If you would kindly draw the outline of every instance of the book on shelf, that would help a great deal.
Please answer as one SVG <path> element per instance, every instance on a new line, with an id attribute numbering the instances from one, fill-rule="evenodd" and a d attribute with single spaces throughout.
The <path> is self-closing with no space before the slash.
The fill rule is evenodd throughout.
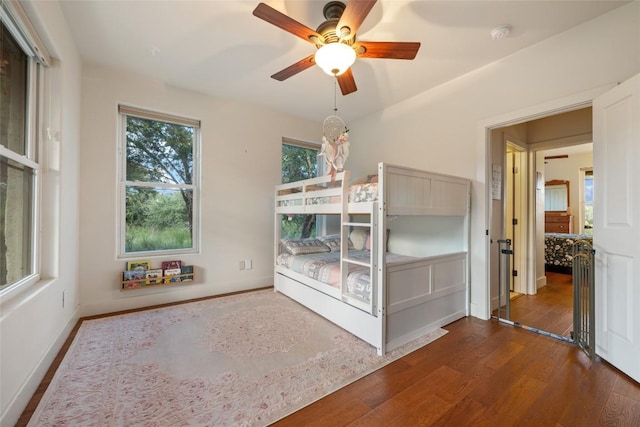
<path id="1" fill-rule="evenodd" d="M 180 281 L 181 268 L 170 268 L 164 270 L 164 283 L 169 283 L 176 282 Z"/>
<path id="2" fill-rule="evenodd" d="M 151 264 L 150 260 L 132 260 L 127 262 L 127 269 L 128 271 L 139 270 L 150 270 L 151 268 Z"/>
<path id="3" fill-rule="evenodd" d="M 128 271 L 123 271 L 123 279 L 122 288 L 135 288 L 146 284 L 146 270 L 132 270 Z"/>
<path id="4" fill-rule="evenodd" d="M 180 269 L 182 264 L 181 261 L 177 260 L 172 260 L 174 261 L 164 261 L 161 263 L 161 267 L 163 270 L 172 269 Z"/>
<path id="5" fill-rule="evenodd" d="M 181 281 L 192 281 L 194 278 L 193 271 L 194 273 L 194 267 L 192 266 L 182 266 L 181 269 Z"/>
<path id="6" fill-rule="evenodd" d="M 146 284 L 157 284 L 162 283 L 162 279 L 163 273 L 162 269 L 149 269 L 151 270 L 146 270 Z"/>

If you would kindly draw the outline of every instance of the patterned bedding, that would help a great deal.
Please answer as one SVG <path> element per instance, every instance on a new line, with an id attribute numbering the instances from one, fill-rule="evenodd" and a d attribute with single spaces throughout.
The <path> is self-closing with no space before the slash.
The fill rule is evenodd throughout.
<path id="1" fill-rule="evenodd" d="M 591 243 L 592 241 L 592 236 L 583 234 L 548 233 L 545 233 L 545 263 L 547 267 L 552 267 L 560 269 L 572 269 L 572 250 L 574 243 L 578 240 L 585 240 Z"/>
<path id="2" fill-rule="evenodd" d="M 349 188 L 349 202 L 353 203 L 378 201 L 378 182 L 374 183 L 368 183 L 351 185 Z M 339 198 L 335 197 L 316 197 L 307 199 L 307 204 L 317 205 L 319 204 L 336 203 L 340 202 Z M 288 200 L 279 202 L 279 206 L 292 206 L 301 205 L 302 201 L 301 199 L 296 199 L 292 200 Z"/>
<path id="3" fill-rule="evenodd" d="M 303 255 L 292 255 L 285 252 L 277 257 L 277 264 L 314 279 L 338 288 L 340 281 L 340 252 L 326 252 Z M 352 264 L 349 264 L 349 272 L 347 282 L 347 288 L 349 293 L 365 301 L 370 301 L 371 288 L 369 268 Z M 359 260 L 365 262 L 369 262 L 371 253 L 367 250 L 349 250 L 349 258 Z M 387 263 L 390 263 L 414 259 L 412 257 L 389 253 L 386 254 Z"/>

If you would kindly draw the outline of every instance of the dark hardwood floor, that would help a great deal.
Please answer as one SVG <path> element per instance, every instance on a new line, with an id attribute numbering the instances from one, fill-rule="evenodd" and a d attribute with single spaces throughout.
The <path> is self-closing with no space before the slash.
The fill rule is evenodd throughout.
<path id="1" fill-rule="evenodd" d="M 640 385 L 605 362 L 593 362 L 578 348 L 570 344 L 492 320 L 484 321 L 473 318 L 465 318 L 445 327 L 449 334 L 360 380 L 279 421 L 276 426 L 564 426 L 640 426 Z"/>
<path id="2" fill-rule="evenodd" d="M 523 295 L 511 300 L 511 320 L 519 323 L 569 338 L 573 327 L 573 288 L 571 275 L 546 271 L 547 285 L 538 289 L 537 295 Z"/>
<path id="3" fill-rule="evenodd" d="M 436 341 L 343 388 L 278 422 L 277 426 L 474 426 L 640 426 L 640 385 L 604 361 L 592 361 L 576 346 L 493 320 L 485 321 L 473 318 L 464 318 L 445 327 L 450 332 Z M 76 327 L 16 425 L 26 426 L 72 339 L 78 327 Z"/>

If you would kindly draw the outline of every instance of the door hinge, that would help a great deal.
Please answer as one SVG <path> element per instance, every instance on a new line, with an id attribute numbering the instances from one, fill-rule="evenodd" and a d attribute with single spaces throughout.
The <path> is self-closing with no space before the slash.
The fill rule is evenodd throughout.
<path id="1" fill-rule="evenodd" d="M 518 225 L 518 220 L 517 218 L 513 218 L 512 223 L 512 225 Z"/>
<path id="2" fill-rule="evenodd" d="M 514 277 L 517 277 L 518 276 L 518 272 L 517 270 L 513 270 L 512 272 Z"/>
<path id="3" fill-rule="evenodd" d="M 518 172 L 518 167 L 514 166 L 512 172 L 513 174 L 517 174 L 519 171 Z"/>

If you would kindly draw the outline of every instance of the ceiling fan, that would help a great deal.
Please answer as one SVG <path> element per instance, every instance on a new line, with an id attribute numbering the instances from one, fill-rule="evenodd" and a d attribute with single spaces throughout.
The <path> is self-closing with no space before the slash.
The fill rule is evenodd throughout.
<path id="1" fill-rule="evenodd" d="M 360 41 L 356 40 L 356 33 L 377 0 L 350 0 L 346 5 L 339 1 L 331 1 L 324 6 L 323 13 L 325 19 L 315 31 L 275 9 L 263 3 L 258 4 L 252 14 L 316 46 L 317 52 L 272 75 L 274 79 L 282 81 L 318 63 L 325 72 L 336 77 L 343 96 L 358 90 L 350 67 L 356 58 L 414 59 L 420 47 L 420 42 L 390 42 Z M 344 63 L 331 63 L 326 66 L 323 62 L 323 56 L 333 59 L 338 56 L 343 56 L 347 58 Z"/>

